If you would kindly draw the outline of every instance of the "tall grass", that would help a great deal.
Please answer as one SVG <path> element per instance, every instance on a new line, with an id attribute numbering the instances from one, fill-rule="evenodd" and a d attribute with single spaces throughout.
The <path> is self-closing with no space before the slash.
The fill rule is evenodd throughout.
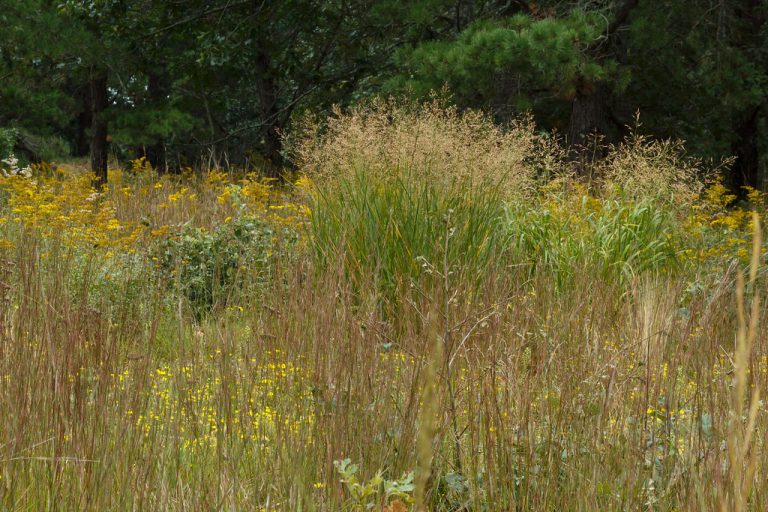
<path id="1" fill-rule="evenodd" d="M 652 201 L 629 202 L 612 199 L 598 201 L 586 195 L 579 198 L 575 196 L 576 208 L 563 211 L 558 202 L 535 207 L 528 205 L 511 205 L 506 212 L 506 226 L 510 235 L 510 249 L 521 264 L 527 266 L 531 272 L 545 271 L 554 275 L 560 289 L 569 285 L 576 273 L 583 273 L 628 283 L 648 272 L 671 271 L 679 266 L 677 237 L 679 229 L 672 215 Z"/>
<path id="2" fill-rule="evenodd" d="M 196 314 L 182 288 L 171 286 L 154 259 L 163 245 L 178 242 L 179 223 L 226 233 L 254 215 L 276 229 L 287 219 L 273 212 L 302 211 L 292 194 L 255 203 L 258 209 L 244 209 L 229 200 L 235 193 L 250 201 L 261 189 L 254 183 L 224 183 L 221 175 L 173 180 L 139 173 L 104 193 L 114 209 L 93 218 L 107 226 L 144 217 L 151 235 L 129 242 L 73 245 L 48 225 L 62 213 L 61 229 L 83 230 L 64 198 L 45 192 L 42 213 L 14 194 L 34 188 L 13 180 L 0 212 L 0 348 L 0 504 L 8 510 L 361 510 L 532 510 L 768 510 L 766 454 L 768 415 L 763 401 L 768 380 L 764 256 L 760 220 L 725 210 L 710 220 L 710 207 L 694 210 L 709 240 L 720 240 L 734 258 L 718 254 L 716 265 L 689 256 L 697 243 L 683 206 L 651 194 L 638 197 L 567 183 L 568 193 L 553 194 L 551 184 L 515 197 L 490 174 L 484 182 L 432 179 L 434 171 L 393 166 L 381 174 L 361 165 L 327 183 L 320 172 L 310 193 L 311 218 L 301 241 L 258 261 L 258 272 L 237 271 L 237 291 L 218 290 L 208 315 Z M 747 263 L 728 240 L 736 234 L 755 240 Z M 88 180 L 62 178 L 63 189 Z M 346 459 L 357 465 L 353 488 Z M 38 223 L 15 217 L 29 210 Z M 40 176 L 35 190 L 48 190 Z"/>
<path id="3" fill-rule="evenodd" d="M 300 171 L 331 184 L 339 177 L 352 177 L 362 169 L 370 176 L 385 178 L 406 170 L 413 177 L 436 184 L 451 184 L 457 181 L 472 188 L 493 184 L 509 196 L 522 197 L 533 192 L 539 176 L 560 173 L 556 147 L 535 133 L 533 124 L 528 118 L 504 127 L 497 126 L 487 114 L 475 111 L 460 113 L 454 108 L 445 108 L 437 102 L 417 105 L 389 100 L 375 100 L 372 104 L 359 107 L 348 112 L 338 110 L 321 124 L 309 118 L 289 142 L 290 150 Z"/>
<path id="4" fill-rule="evenodd" d="M 377 177 L 360 168 L 353 176 L 341 176 L 331 187 L 317 187 L 311 206 L 312 214 L 310 229 L 318 263 L 334 266 L 340 257 L 350 279 L 359 287 L 370 282 L 386 301 L 395 302 L 396 296 L 409 286 L 420 281 L 423 273 L 430 273 L 447 258 L 456 267 L 473 269 L 474 275 L 465 278 L 480 283 L 488 270 L 505 250 L 506 240 L 503 228 L 504 203 L 497 184 L 488 182 L 476 188 L 461 180 L 447 186 L 420 179 L 407 169 L 393 172 L 387 178 Z M 446 246 L 443 241 L 450 236 L 450 243 Z"/>

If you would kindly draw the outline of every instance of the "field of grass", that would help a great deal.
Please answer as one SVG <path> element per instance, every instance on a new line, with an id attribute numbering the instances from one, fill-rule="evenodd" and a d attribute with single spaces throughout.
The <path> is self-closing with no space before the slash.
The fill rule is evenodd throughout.
<path id="1" fill-rule="evenodd" d="M 177 175 L 158 175 L 142 160 L 125 170 L 113 169 L 105 191 L 92 190 L 90 177 L 77 165 L 37 166 L 30 175 L 0 176 L 0 508 L 7 510 L 348 510 L 403 511 L 651 510 L 655 511 L 768 510 L 768 389 L 768 350 L 764 229 L 766 196 L 753 190 L 738 202 L 715 176 L 682 156 L 678 145 L 630 139 L 585 172 L 575 173 L 560 151 L 526 122 L 500 130 L 481 115 L 383 105 L 339 116 L 321 131 L 306 130 L 292 145 L 299 176 L 284 185 L 235 172 L 193 170 Z"/>

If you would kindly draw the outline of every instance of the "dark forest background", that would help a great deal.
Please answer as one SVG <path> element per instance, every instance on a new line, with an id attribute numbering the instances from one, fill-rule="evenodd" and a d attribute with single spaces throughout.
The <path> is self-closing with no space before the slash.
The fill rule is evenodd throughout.
<path id="1" fill-rule="evenodd" d="M 0 0 L 0 150 L 30 159 L 90 156 L 94 171 L 103 176 L 110 153 L 124 160 L 145 156 L 155 167 L 173 172 L 181 167 L 227 163 L 261 169 L 275 175 L 288 166 L 282 136 L 305 114 L 327 115 L 333 105 L 349 106 L 379 95 L 425 99 L 437 94 L 460 108 L 486 109 L 501 124 L 530 113 L 541 130 L 555 134 L 573 148 L 597 135 L 608 143 L 620 140 L 631 127 L 651 137 L 683 139 L 690 154 L 715 161 L 733 157 L 728 177 L 731 186 L 766 187 L 766 169 L 768 70 L 768 2 L 761 0 L 486 0 L 338 0 L 134 0 Z"/>

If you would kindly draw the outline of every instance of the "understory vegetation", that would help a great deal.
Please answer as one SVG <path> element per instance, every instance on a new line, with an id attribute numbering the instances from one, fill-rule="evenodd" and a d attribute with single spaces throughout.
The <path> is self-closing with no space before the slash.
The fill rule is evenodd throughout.
<path id="1" fill-rule="evenodd" d="M 159 174 L 140 158 L 127 169 L 111 168 L 107 187 L 98 192 L 84 166 L 38 164 L 22 170 L 7 161 L 0 182 L 0 504 L 7 510 L 273 510 L 479 511 L 504 510 L 768 510 L 768 436 L 765 242 L 766 195 L 749 188 L 738 201 L 715 170 L 685 156 L 680 145 L 631 136 L 594 163 L 575 165 L 560 147 L 524 119 L 502 128 L 480 113 L 381 102 L 336 115 L 320 127 L 309 122 L 288 141 L 297 172 L 288 183 L 221 169 L 188 169 L 179 174 Z"/>

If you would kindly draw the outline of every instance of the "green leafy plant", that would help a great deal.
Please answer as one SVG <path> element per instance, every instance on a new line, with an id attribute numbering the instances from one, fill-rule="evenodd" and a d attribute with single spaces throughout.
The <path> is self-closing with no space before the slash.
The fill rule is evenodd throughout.
<path id="1" fill-rule="evenodd" d="M 0 159 L 4 159 L 10 156 L 13 152 L 14 147 L 17 135 L 16 129 L 10 128 L 0 128 Z"/>
<path id="2" fill-rule="evenodd" d="M 270 262 L 276 247 L 277 234 L 271 226 L 256 218 L 243 217 L 209 232 L 199 228 L 184 228 L 176 235 L 165 240 L 160 249 L 160 268 L 164 275 L 173 279 L 175 290 L 186 298 L 193 309 L 198 314 L 209 310 L 218 304 L 230 302 L 232 294 L 237 292 L 244 275 L 255 275 L 255 282 L 266 282 Z"/>
<path id="3" fill-rule="evenodd" d="M 385 478 L 380 470 L 371 479 L 366 482 L 359 481 L 357 475 L 359 467 L 348 459 L 334 461 L 334 465 L 352 499 L 355 510 L 371 510 L 377 507 L 382 509 L 399 510 L 392 505 L 399 501 L 401 510 L 407 504 L 415 502 L 411 494 L 415 491 L 414 473 L 410 472 L 403 475 L 398 479 L 390 480 Z"/>

